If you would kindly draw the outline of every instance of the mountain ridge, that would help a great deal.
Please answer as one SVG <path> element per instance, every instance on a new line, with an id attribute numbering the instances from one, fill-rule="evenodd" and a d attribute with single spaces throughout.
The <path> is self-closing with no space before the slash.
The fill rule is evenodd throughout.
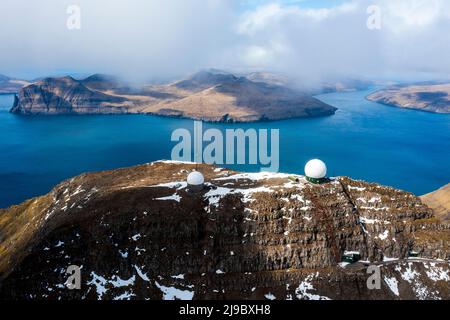
<path id="1" fill-rule="evenodd" d="M 146 85 L 139 88 L 131 88 L 113 77 L 96 74 L 82 80 L 70 79 L 71 84 L 67 85 L 68 78 L 47 78 L 29 85 L 21 90 L 11 111 L 18 114 L 115 114 L 119 113 L 148 114 L 188 118 L 216 122 L 246 122 L 332 115 L 337 109 L 322 102 L 308 94 L 302 93 L 288 87 L 276 84 L 261 82 L 255 82 L 243 76 L 236 76 L 230 73 L 219 71 L 201 71 L 184 80 L 165 85 Z"/>
<path id="2" fill-rule="evenodd" d="M 431 210 L 415 196 L 409 193 L 344 177 L 334 178 L 322 185 L 310 184 L 303 176 L 269 173 L 240 173 L 203 164 L 160 161 L 140 166 L 80 175 L 61 183 L 49 194 L 0 211 L 0 297 L 7 299 L 266 299 L 450 299 L 449 274 L 449 241 L 450 225 L 437 219 Z M 71 291 L 64 288 L 65 270 L 69 265 L 83 265 L 82 289 Z M 371 264 L 381 265 L 383 278 L 381 290 L 368 290 L 366 269 Z M 187 174 L 194 170 L 200 170 L 206 178 L 205 189 L 198 192 L 189 191 L 185 181 Z M 346 266 L 341 261 L 345 251 L 358 251 L 363 261 Z M 421 258 L 408 258 L 411 251 L 417 251 Z"/>

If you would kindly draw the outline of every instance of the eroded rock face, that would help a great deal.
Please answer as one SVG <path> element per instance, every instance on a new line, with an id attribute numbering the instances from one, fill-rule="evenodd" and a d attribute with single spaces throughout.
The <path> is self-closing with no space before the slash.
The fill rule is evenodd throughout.
<path id="1" fill-rule="evenodd" d="M 143 114 L 154 114 L 164 116 L 179 117 L 216 122 L 248 122 L 264 120 L 273 120 L 334 115 L 337 109 L 318 100 L 311 95 L 299 92 L 286 86 L 252 81 L 244 77 L 237 77 L 229 73 L 213 71 L 202 71 L 187 79 L 166 85 L 145 85 L 140 88 L 131 88 L 113 77 L 104 75 L 93 75 L 83 80 L 76 80 L 70 77 L 56 78 L 48 78 L 29 85 L 22 89 L 17 97 L 11 112 L 21 114 L 120 114 L 124 113 Z"/>
<path id="2" fill-rule="evenodd" d="M 242 174 L 206 165 L 166 162 L 157 162 L 137 167 L 83 175 L 60 184 L 50 194 L 0 212 L 0 297 L 7 299 L 314 299 L 450 299 L 448 234 L 450 226 L 436 219 L 431 210 L 412 194 L 343 177 L 321 185 L 310 184 L 301 176 L 268 173 Z M 67 290 L 64 284 L 68 276 L 65 272 L 69 265 L 82 266 L 82 290 Z M 207 182 L 201 192 L 188 191 L 185 181 L 187 174 L 196 168 L 203 173 Z M 371 262 L 381 266 L 381 290 L 368 290 L 366 269 Z M 364 261 L 344 267 L 340 259 L 345 251 L 358 251 Z M 422 259 L 408 259 L 409 251 L 417 251 Z M 437 237 L 429 242 L 427 237 Z"/>
<path id="3" fill-rule="evenodd" d="M 127 108 L 123 105 L 126 100 L 120 97 L 110 95 L 90 89 L 81 82 L 76 80 L 71 77 L 65 77 L 61 78 L 48 78 L 29 85 L 21 89 L 10 112 L 21 114 L 73 114 L 120 113 L 127 113 Z"/>

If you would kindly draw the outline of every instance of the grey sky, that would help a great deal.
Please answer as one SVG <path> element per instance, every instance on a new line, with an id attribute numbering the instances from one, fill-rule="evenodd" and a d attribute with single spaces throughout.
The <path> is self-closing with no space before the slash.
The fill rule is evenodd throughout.
<path id="1" fill-rule="evenodd" d="M 321 5 L 312 6 L 311 1 L 197 0 L 1 0 L 0 23 L 0 73 L 16 76 L 34 76 L 68 72 L 92 73 L 99 72 L 120 74 L 134 81 L 141 81 L 172 78 L 204 68 L 213 67 L 243 71 L 250 70 L 264 70 L 284 72 L 304 82 L 315 82 L 332 77 L 361 76 L 368 78 L 444 78 L 450 71 L 450 3 L 444 0 L 428 0 L 320 1 Z M 381 30 L 369 30 L 366 25 L 368 16 L 367 7 L 372 4 L 379 5 L 383 24 Z M 67 30 L 67 6 L 77 4 L 81 9 L 81 30 Z"/>

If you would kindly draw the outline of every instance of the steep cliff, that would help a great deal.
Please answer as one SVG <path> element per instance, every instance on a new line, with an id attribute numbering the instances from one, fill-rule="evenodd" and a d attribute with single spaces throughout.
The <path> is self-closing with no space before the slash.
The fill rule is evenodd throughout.
<path id="1" fill-rule="evenodd" d="M 48 78 L 21 89 L 17 101 L 10 112 L 22 114 L 56 114 L 137 113 L 181 117 L 210 121 L 244 122 L 332 115 L 337 109 L 322 102 L 307 94 L 303 94 L 284 86 L 252 81 L 244 77 L 238 77 L 231 74 L 217 71 L 204 71 L 193 75 L 187 79 L 166 85 L 150 85 L 139 88 L 129 88 L 114 77 L 102 75 L 94 75 L 83 80 L 78 81 L 70 77 L 60 78 Z"/>
<path id="2" fill-rule="evenodd" d="M 60 184 L 49 194 L 0 211 L 0 298 L 6 299 L 297 299 L 449 299 L 450 225 L 435 218 L 431 210 L 412 194 L 390 188 L 342 177 L 320 185 L 311 184 L 301 176 L 265 173 L 238 173 L 206 165 L 162 161 L 136 167 L 82 175 Z M 65 272 L 69 265 L 82 266 L 82 290 L 67 290 L 64 284 L 68 276 Z M 196 169 L 203 173 L 207 181 L 203 191 L 191 192 L 185 182 L 186 174 Z M 382 273 L 381 290 L 368 290 L 366 268 L 372 263 L 379 265 Z M 344 251 L 359 251 L 362 261 L 348 265 L 341 262 Z M 417 252 L 421 258 L 407 258 L 412 251 Z"/>
<path id="3" fill-rule="evenodd" d="M 28 114 L 62 114 L 107 113 L 123 113 L 128 110 L 124 105 L 125 99 L 120 97 L 110 95 L 90 89 L 80 82 L 71 77 L 65 77 L 61 78 L 47 78 L 27 86 L 21 89 L 12 109 L 11 113 Z"/>

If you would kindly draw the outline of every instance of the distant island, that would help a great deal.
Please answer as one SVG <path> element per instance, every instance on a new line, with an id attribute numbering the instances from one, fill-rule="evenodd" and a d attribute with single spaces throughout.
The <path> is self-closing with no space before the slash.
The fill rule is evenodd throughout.
<path id="1" fill-rule="evenodd" d="M 449 114 L 450 112 L 450 83 L 442 83 L 438 84 L 421 84 L 413 85 L 393 86 L 373 93 L 367 97 L 368 100 L 392 106 L 436 113 Z"/>
<path id="2" fill-rule="evenodd" d="M 265 120 L 275 120 L 324 116 L 333 115 L 337 109 L 314 98 L 312 93 L 305 93 L 288 86 L 282 80 L 264 73 L 257 73 L 246 76 L 239 76 L 219 70 L 209 70 L 199 72 L 186 79 L 163 85 L 145 85 L 139 88 L 131 88 L 114 77 L 97 74 L 82 80 L 77 80 L 70 76 L 54 78 L 46 78 L 23 87 L 16 97 L 11 113 L 30 115 L 42 114 L 46 115 L 67 114 L 149 114 L 188 118 L 213 122 L 249 122 Z"/>
<path id="3" fill-rule="evenodd" d="M 23 87 L 29 84 L 29 82 L 24 80 L 16 79 L 11 78 L 0 74 L 0 94 L 9 94 L 18 93 L 22 87 Z"/>

